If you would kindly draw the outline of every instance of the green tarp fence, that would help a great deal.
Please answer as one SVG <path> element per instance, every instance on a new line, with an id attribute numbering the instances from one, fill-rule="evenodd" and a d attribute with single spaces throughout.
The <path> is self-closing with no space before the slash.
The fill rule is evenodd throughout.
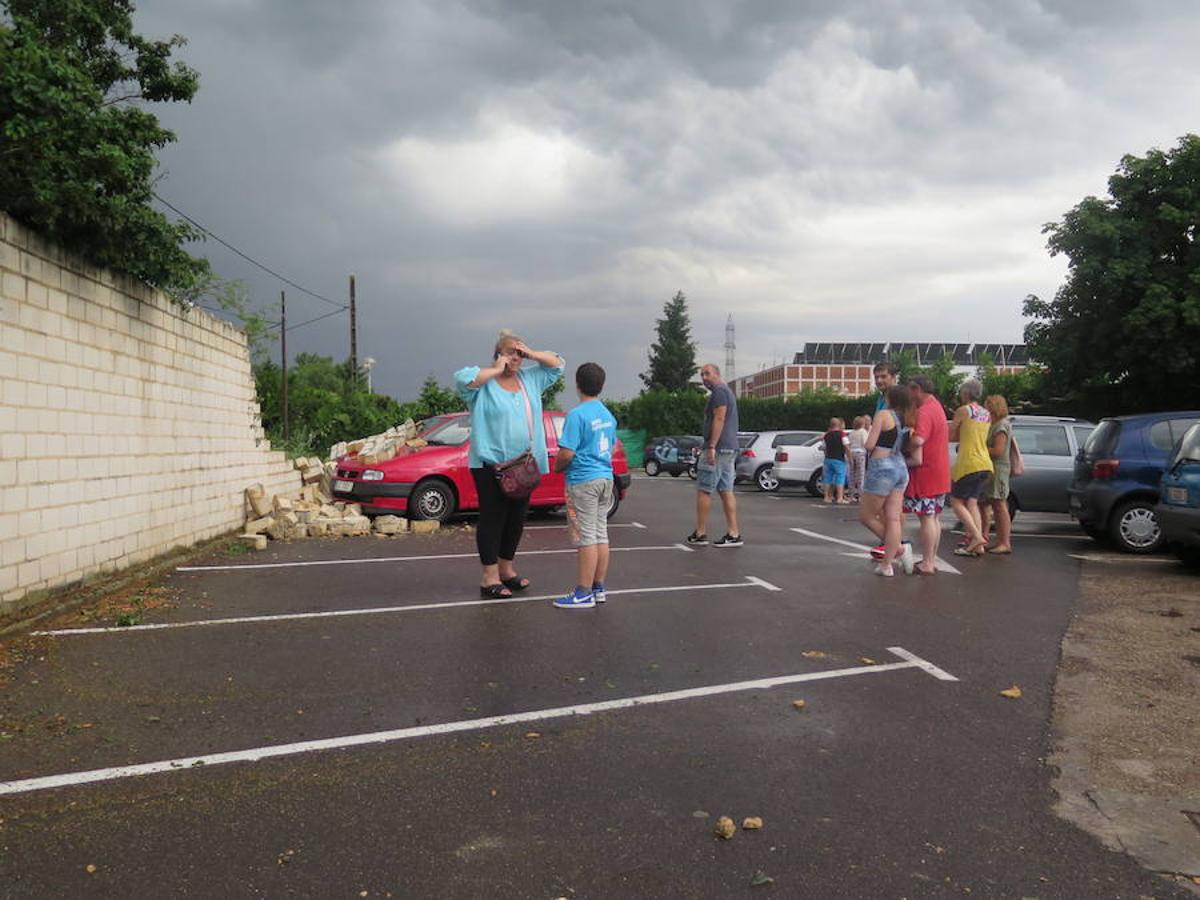
<path id="1" fill-rule="evenodd" d="M 617 434 L 618 438 L 622 443 L 628 460 L 628 464 L 631 469 L 640 468 L 644 465 L 644 447 L 648 436 L 646 430 L 618 429 Z"/>

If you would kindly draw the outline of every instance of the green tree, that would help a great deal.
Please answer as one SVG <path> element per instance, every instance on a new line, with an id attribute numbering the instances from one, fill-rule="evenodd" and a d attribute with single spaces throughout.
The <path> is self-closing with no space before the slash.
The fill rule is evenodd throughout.
<path id="1" fill-rule="evenodd" d="M 542 399 L 543 407 L 548 410 L 554 410 L 559 409 L 558 403 L 558 399 L 565 387 L 565 378 L 560 378 L 543 391 Z"/>
<path id="2" fill-rule="evenodd" d="M 432 374 L 426 377 L 417 401 L 421 413 L 412 418 L 421 418 L 464 410 L 466 406 L 462 399 L 454 390 L 441 386 Z"/>
<path id="3" fill-rule="evenodd" d="M 1029 295 L 1023 309 L 1032 320 L 1024 331 L 1031 355 L 1045 364 L 1051 392 L 1075 398 L 1083 410 L 1091 412 L 1134 411 L 1179 405 L 1181 393 L 1200 370 L 1200 136 L 1188 134 L 1171 151 L 1152 150 L 1143 157 L 1125 156 L 1108 182 L 1108 198 L 1086 197 L 1058 222 L 1045 225 L 1051 256 L 1066 255 L 1069 275 L 1051 302 Z"/>
<path id="4" fill-rule="evenodd" d="M 202 235 L 187 223 L 173 223 L 150 206 L 156 150 L 175 139 L 144 106 L 144 102 L 190 101 L 198 88 L 198 73 L 170 57 L 185 41 L 178 34 L 163 42 L 146 39 L 133 31 L 131 0 L 0 0 L 0 67 L 0 203 L 7 212 L 98 265 L 123 271 L 173 294 L 193 288 L 208 270 L 208 262 L 191 257 L 182 245 Z"/>
<path id="5" fill-rule="evenodd" d="M 685 391 L 696 374 L 696 345 L 691 336 L 686 297 L 680 290 L 663 308 L 663 316 L 657 321 L 656 328 L 657 340 L 651 345 L 648 370 L 640 376 L 647 389 L 669 391 Z"/>
<path id="6" fill-rule="evenodd" d="M 414 415 L 416 404 L 402 405 L 387 395 L 368 392 L 360 378 L 354 377 L 348 360 L 337 364 L 332 358 L 301 353 L 289 365 L 288 376 L 290 440 L 286 446 L 282 443 L 283 427 L 281 405 L 282 373 L 279 365 L 272 361 L 261 361 L 253 368 L 264 428 L 273 445 L 284 448 L 290 455 L 326 454 L 331 444 L 382 432 Z"/>

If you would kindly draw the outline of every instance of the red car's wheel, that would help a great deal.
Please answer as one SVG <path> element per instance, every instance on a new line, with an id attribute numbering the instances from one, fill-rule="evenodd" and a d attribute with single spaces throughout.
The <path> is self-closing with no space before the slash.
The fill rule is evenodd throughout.
<path id="1" fill-rule="evenodd" d="M 444 482 L 436 479 L 425 479 L 414 487 L 408 501 L 408 517 L 415 520 L 435 520 L 444 523 L 456 510 L 456 502 L 452 488 Z"/>

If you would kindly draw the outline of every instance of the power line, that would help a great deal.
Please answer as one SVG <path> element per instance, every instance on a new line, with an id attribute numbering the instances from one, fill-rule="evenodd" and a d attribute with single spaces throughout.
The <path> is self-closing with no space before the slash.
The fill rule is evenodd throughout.
<path id="1" fill-rule="evenodd" d="M 156 193 L 152 191 L 152 196 L 165 206 L 208 236 L 240 257 L 267 273 L 302 292 L 336 307 L 341 311 L 348 308 L 348 304 L 343 304 L 302 286 L 259 262 L 220 237 L 193 218 L 168 202 Z"/>
<path id="2" fill-rule="evenodd" d="M 286 328 L 289 332 L 305 326 L 339 314 L 345 310 L 342 308 L 305 321 L 295 325 L 290 325 Z M 268 326 L 266 330 L 271 330 L 280 326 L 281 322 L 273 322 Z"/>

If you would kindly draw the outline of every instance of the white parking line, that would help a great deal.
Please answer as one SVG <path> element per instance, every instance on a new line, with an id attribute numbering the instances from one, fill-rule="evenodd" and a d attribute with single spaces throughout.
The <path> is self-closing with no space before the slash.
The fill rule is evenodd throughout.
<path id="1" fill-rule="evenodd" d="M 791 531 L 813 538 L 850 547 L 863 552 L 869 557 L 872 547 L 822 534 L 802 528 L 792 527 Z M 958 569 L 938 557 L 935 563 L 937 570 L 959 575 L 963 574 Z"/>
<path id="2" fill-rule="evenodd" d="M 435 610 L 496 605 L 508 605 L 556 599 L 560 594 L 528 596 L 433 603 L 315 612 L 220 618 L 216 619 L 116 627 L 72 628 L 31 632 L 33 636 L 70 636 L 90 634 L 125 633 L 225 625 L 248 624 Z M 631 594 L 686 592 L 720 589 L 759 587 L 776 593 L 782 589 L 758 577 L 745 575 L 746 580 L 741 582 L 617 589 L 606 590 L 608 596 Z"/>
<path id="3" fill-rule="evenodd" d="M 234 565 L 194 566 L 177 567 L 175 571 L 182 572 L 245 570 L 382 563 L 472 558 L 478 558 L 476 553 L 435 554 L 399 557 L 384 557 L 353 559 L 321 560 Z M 677 550 L 693 552 L 691 547 L 681 544 L 635 547 L 612 547 L 609 552 L 627 552 Z M 562 549 L 532 550 L 521 551 L 521 556 L 565 554 L 573 554 L 577 552 L 573 547 Z"/>
<path id="4" fill-rule="evenodd" d="M 905 661 L 796 674 L 621 698 L 605 701 L 422 726 L 344 736 L 124 766 L 98 769 L 4 782 L 0 782 L 0 795 L 13 795 L 69 786 L 165 773 L 239 762 L 251 762 L 318 751 L 396 742 L 404 740 L 561 718 L 590 715 L 611 711 L 754 690 L 766 690 L 785 685 L 916 668 L 944 681 L 957 681 L 952 675 L 900 647 L 889 647 L 888 651 Z"/>
<path id="5" fill-rule="evenodd" d="M 1128 562 L 1135 563 L 1165 564 L 1174 565 L 1177 561 L 1171 558 L 1148 556 L 1138 556 L 1130 554 L 1119 555 L 1115 554 L 1110 555 L 1102 554 L 1067 554 L 1068 557 L 1084 561 L 1119 564 Z"/>
<path id="6" fill-rule="evenodd" d="M 525 526 L 523 531 L 544 530 L 550 530 L 563 531 L 567 529 L 567 523 L 563 522 L 562 524 L 556 525 Z M 616 528 L 631 528 L 644 530 L 648 527 L 639 522 L 631 522 L 629 523 L 608 523 L 607 528 L 610 530 Z"/>
<path id="7" fill-rule="evenodd" d="M 1049 539 L 1080 541 L 1088 541 L 1092 540 L 1086 534 L 1055 534 L 1028 532 L 1013 530 L 1011 535 L 1015 538 L 1026 538 Z M 955 528 L 952 533 L 960 536 L 966 533 Z"/>

